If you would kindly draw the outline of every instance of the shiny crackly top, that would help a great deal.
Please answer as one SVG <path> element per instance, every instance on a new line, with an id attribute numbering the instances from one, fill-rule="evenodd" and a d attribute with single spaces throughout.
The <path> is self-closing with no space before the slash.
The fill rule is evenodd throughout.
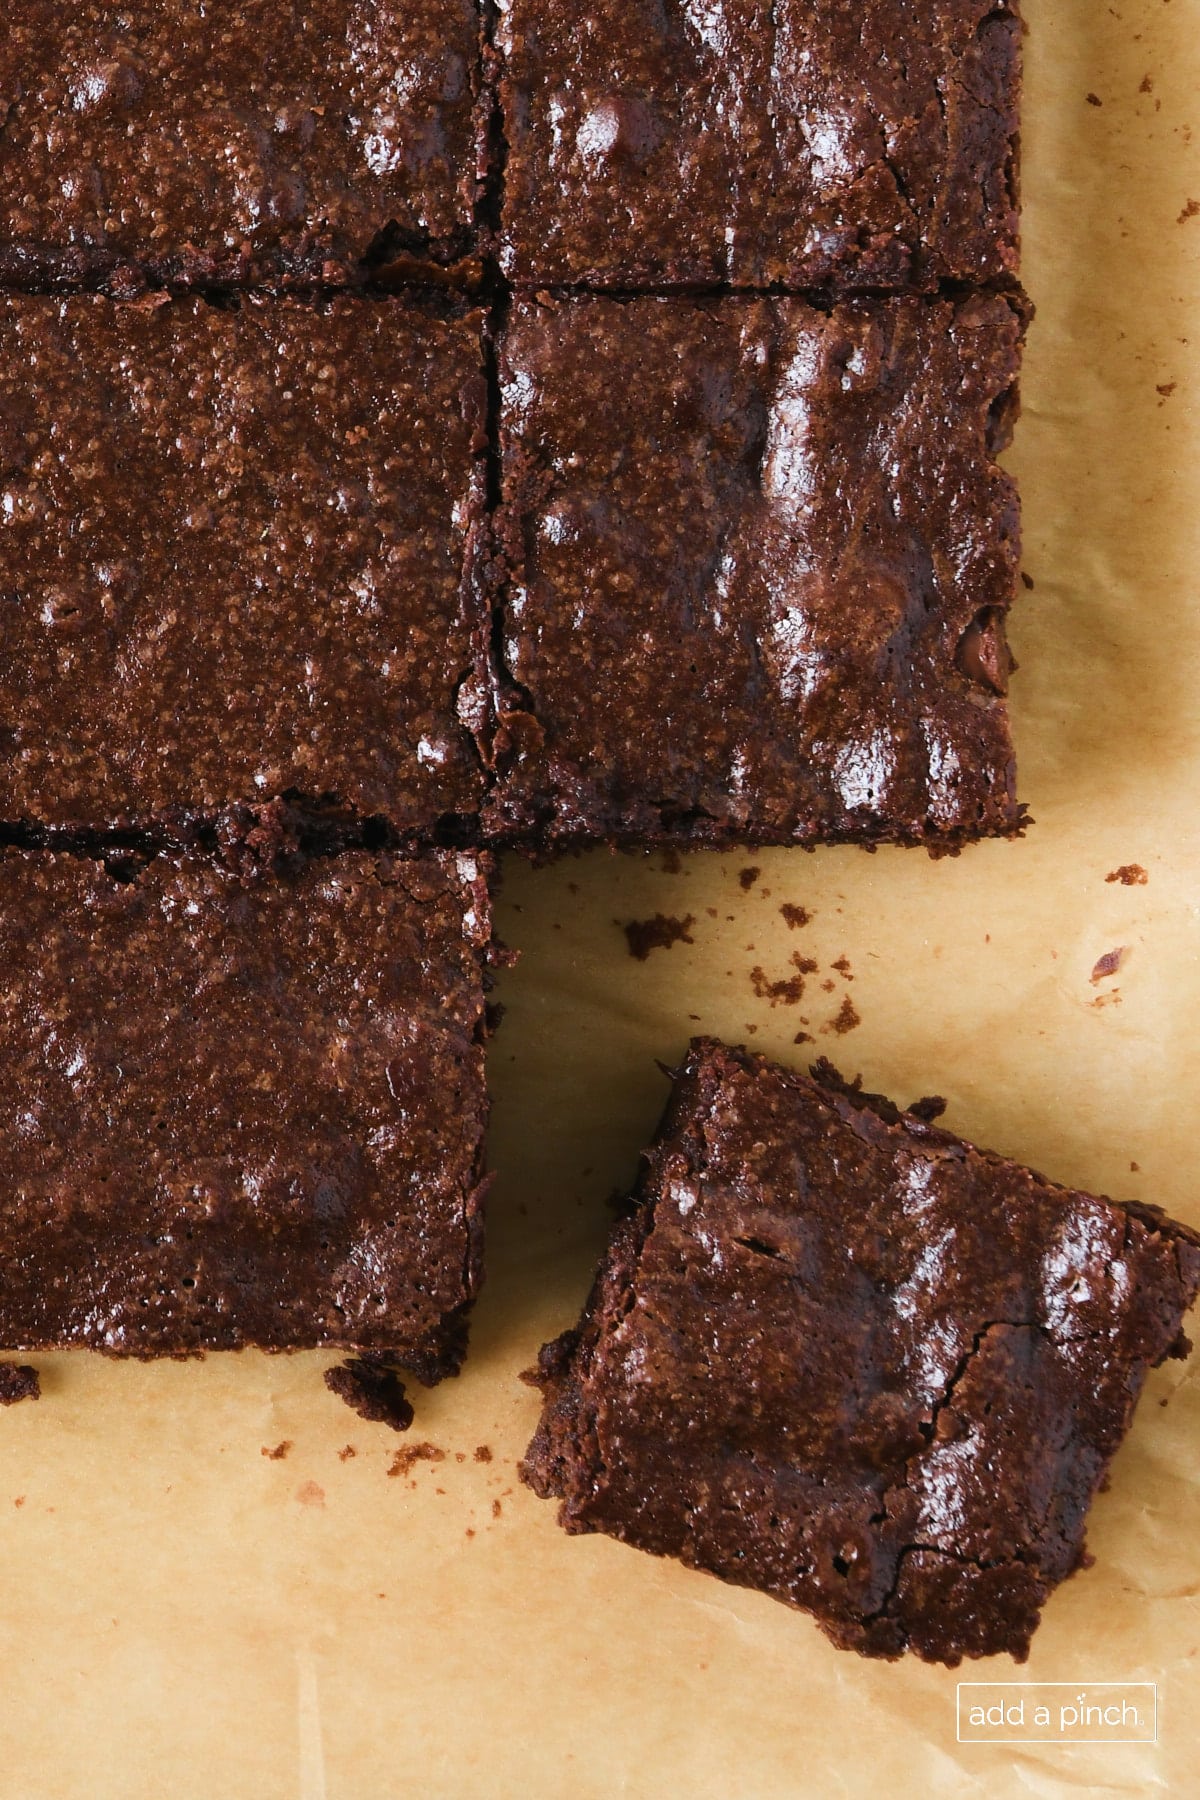
<path id="1" fill-rule="evenodd" d="M 510 574 L 504 597 L 506 759 L 490 813 L 496 831 L 516 837 L 792 841 L 838 838 L 956 841 L 1013 830 L 1019 822 L 1004 691 L 1009 665 L 1002 628 L 1019 558 L 1015 485 L 994 463 L 1014 411 L 1021 322 L 1006 300 L 978 296 L 956 303 L 920 299 L 850 302 L 825 312 L 796 299 L 586 301 L 518 304 L 501 348 L 502 546 Z"/>
<path id="2" fill-rule="evenodd" d="M 210 861 L 159 857 L 129 882 L 86 860 L 9 852 L 0 857 L 0 1091 L 3 1097 L 0 1340 L 9 1348 L 78 1343 L 130 1355 L 249 1344 L 291 1348 L 328 1342 L 408 1348 L 437 1357 L 445 1317 L 468 1301 L 477 1265 L 476 1190 L 484 1109 L 481 958 L 490 933 L 486 882 L 475 857 L 445 854 L 410 862 L 354 852 L 248 887 Z"/>
<path id="3" fill-rule="evenodd" d="M 686 282 L 881 286 L 1007 279 L 1016 271 L 1018 234 L 1016 186 L 1020 26 L 1015 0 L 678 0 L 599 0 L 582 8 L 551 0 L 501 0 L 499 42 L 506 60 L 504 267 L 519 285 L 591 282 L 627 287 Z"/>
<path id="4" fill-rule="evenodd" d="M 0 263 L 11 272 L 78 273 L 126 260 L 166 276 L 212 280 L 294 274 L 336 281 L 346 279 L 386 226 L 397 225 L 403 242 L 443 256 L 460 252 L 470 237 L 478 181 L 481 67 L 477 8 L 470 0 L 131 0 L 117 7 L 92 0 L 11 0 L 0 39 L 0 106 L 4 151 L 0 161 Z"/>
<path id="5" fill-rule="evenodd" d="M 394 302 L 336 301 L 322 308 L 245 298 L 236 312 L 189 300 L 143 306 L 80 298 L 0 297 L 0 817 L 98 825 L 151 819 L 173 807 L 207 809 L 295 789 L 305 797 L 335 792 L 346 804 L 425 831 L 444 813 L 477 810 L 481 770 L 470 729 L 487 618 L 471 587 L 469 553 L 480 497 L 484 393 L 478 316 L 450 323 Z"/>
<path id="6" fill-rule="evenodd" d="M 641 1214 L 619 1228 L 571 1366 L 551 1379 L 550 1428 L 534 1446 L 530 1471 L 543 1490 L 564 1494 L 567 1524 L 604 1530 L 811 1608 L 840 1645 L 889 1656 L 909 1647 L 939 1661 L 1004 1649 L 1022 1654 L 1045 1593 L 1078 1564 L 1087 1507 L 1127 1425 L 1146 1367 L 1179 1348 L 1180 1317 L 1200 1285 L 1200 1249 L 1193 1235 L 1152 1213 L 1055 1187 L 1032 1173 L 861 1095 L 702 1039 L 694 1044 L 643 1182 Z"/>

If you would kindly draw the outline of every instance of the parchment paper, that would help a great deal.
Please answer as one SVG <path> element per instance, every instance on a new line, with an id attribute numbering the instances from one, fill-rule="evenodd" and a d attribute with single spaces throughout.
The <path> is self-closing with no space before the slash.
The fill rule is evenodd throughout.
<path id="1" fill-rule="evenodd" d="M 926 1796 L 1199 1793 L 1200 1363 L 1157 1373 L 1089 1531 L 1097 1563 L 1052 1598 L 1026 1670 L 1000 1659 L 958 1671 L 867 1663 L 832 1649 L 805 1616 L 601 1539 L 568 1539 L 514 1476 L 538 1403 L 516 1378 L 544 1338 L 575 1318 L 606 1228 L 605 1195 L 629 1179 L 665 1092 L 658 1069 L 698 1026 L 799 1062 L 815 1047 L 898 1098 L 945 1093 L 949 1125 L 1074 1184 L 1153 1200 L 1200 1225 L 1196 1092 L 1200 1074 L 1200 365 L 1200 89 L 1200 0 L 1028 0 L 1024 270 L 1036 304 L 1013 464 L 1023 483 L 1030 592 L 1014 616 L 1014 715 L 1030 835 L 933 865 L 919 853 L 802 852 L 690 859 L 674 874 L 652 860 L 594 855 L 539 872 L 509 865 L 499 921 L 524 960 L 501 985 L 508 1011 L 494 1049 L 496 1187 L 487 1288 L 464 1377 L 422 1397 L 410 1437 L 446 1454 L 389 1477 L 399 1437 L 359 1421 L 323 1389 L 320 1357 L 238 1357 L 139 1368 L 76 1355 L 42 1359 L 45 1400 L 0 1415 L 0 1797 L 4 1800 L 276 1800 L 391 1800 L 391 1796 Z M 960 1745 L 954 1740 L 957 1678 L 1149 1681 L 1159 1683 L 1160 1742 L 1098 1747 Z M 634 962 L 619 924 L 661 913 L 694 919 L 687 942 Z M 797 950 L 821 963 L 799 1005 L 769 999 Z M 825 1031 L 849 995 L 860 1024 Z M 1117 974 L 1090 979 L 1100 957 L 1124 949 Z M 1135 863 L 1148 879 L 1128 886 L 1105 875 Z M 812 923 L 790 929 L 780 903 L 807 908 Z"/>

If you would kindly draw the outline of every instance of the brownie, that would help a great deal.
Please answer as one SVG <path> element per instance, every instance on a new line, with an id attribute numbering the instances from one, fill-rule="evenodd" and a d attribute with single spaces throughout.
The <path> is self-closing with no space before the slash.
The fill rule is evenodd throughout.
<path id="1" fill-rule="evenodd" d="M 359 851 L 309 862 L 293 873 L 247 883 L 214 858 L 160 854 L 130 880 L 84 858 L 10 849 L 0 857 L 0 1084 L 7 1127 L 0 1146 L 1 1349 L 80 1346 L 136 1357 L 253 1345 L 273 1349 L 330 1345 L 385 1350 L 429 1380 L 456 1367 L 480 1265 L 484 1081 L 484 965 L 490 932 L 485 863 L 465 852 L 435 852 L 416 860 Z"/>
<path id="2" fill-rule="evenodd" d="M 600 1531 L 808 1609 L 838 1646 L 889 1658 L 909 1650 L 943 1663 L 1005 1651 L 1023 1660 L 1047 1594 L 1083 1563 L 1085 1514 L 1125 1434 L 1148 1367 L 1189 1349 L 1180 1324 L 1200 1285 L 1200 1237 L 1148 1206 L 1122 1205 L 1063 1188 L 845 1083 L 824 1063 L 809 1078 L 701 1038 L 680 1073 L 629 1215 L 617 1226 L 581 1325 L 542 1352 L 545 1411 L 523 1472 L 539 1494 L 561 1496 L 561 1520 L 570 1532 Z"/>
<path id="3" fill-rule="evenodd" d="M 341 284 L 378 271 L 399 255 L 446 266 L 470 252 L 484 163 L 488 98 L 483 90 L 479 18 L 474 0 L 235 0 L 124 0 L 119 8 L 92 0 L 12 0 L 0 42 L 0 101 L 5 153 L 0 162 L 0 277 L 9 282 L 311 282 Z"/>
<path id="4" fill-rule="evenodd" d="M 1020 552 L 1015 484 L 995 465 L 1014 416 L 1022 315 L 1006 298 L 864 298 L 824 308 L 793 298 L 527 300 L 515 306 L 500 350 L 502 490 L 496 563 L 503 610 L 499 778 L 488 804 L 489 827 L 501 841 L 554 847 L 602 838 L 625 843 L 922 841 L 940 849 L 1021 828 L 1004 691 L 1010 665 L 1002 633 Z"/>
<path id="5" fill-rule="evenodd" d="M 509 0 L 499 9 L 506 153 L 503 269 L 518 286 L 597 285 L 631 288 L 719 282 L 742 286 L 927 287 L 946 280 L 1000 284 L 1015 278 L 1018 242 L 1017 166 L 1020 20 L 1012 0 L 688 0 L 664 7 L 660 0 Z"/>
<path id="6" fill-rule="evenodd" d="M 479 314 L 455 317 L 398 301 L 340 298 L 319 306 L 246 296 L 234 311 L 193 298 L 122 304 L 94 294 L 66 298 L 0 295 L 0 818 L 104 828 L 287 793 L 326 797 L 430 837 L 443 815 L 478 811 L 483 776 L 473 727 L 480 723 L 489 617 L 471 570 L 483 499 L 485 387 Z"/>

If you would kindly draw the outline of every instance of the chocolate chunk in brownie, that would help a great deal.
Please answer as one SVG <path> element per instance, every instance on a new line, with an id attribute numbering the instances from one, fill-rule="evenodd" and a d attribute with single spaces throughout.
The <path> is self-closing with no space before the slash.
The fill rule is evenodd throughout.
<path id="1" fill-rule="evenodd" d="M 386 1351 L 432 1380 L 461 1359 L 463 1318 L 478 1281 L 482 1190 L 484 965 L 490 930 L 485 866 L 473 854 L 444 852 L 413 860 L 353 850 L 250 885 L 212 860 L 161 855 L 126 882 L 85 858 L 9 850 L 0 857 L 0 1084 L 8 1127 L 0 1144 L 1 1349 L 79 1345 L 137 1357 L 236 1347 L 348 1346 Z"/>
<path id="2" fill-rule="evenodd" d="M 741 286 L 927 287 L 947 279 L 990 284 L 1014 278 L 1018 249 L 1017 172 L 1020 19 L 1014 0 L 715 0 L 588 0 L 511 0 L 500 9 L 506 163 L 503 250 L 504 270 L 519 285 L 583 284 L 632 288 L 722 281 Z"/>
<path id="3" fill-rule="evenodd" d="M 0 162 L 0 276 L 15 282 L 163 280 L 193 282 L 295 281 L 339 284 L 360 279 L 398 255 L 437 266 L 452 263 L 472 249 L 489 99 L 483 91 L 479 13 L 473 0 L 312 0 L 299 5 L 270 0 L 124 0 L 120 8 L 94 0 L 11 0 L 0 42 L 0 93 L 4 122 L 4 155 Z"/>
<path id="4" fill-rule="evenodd" d="M 500 568 L 505 579 L 500 779 L 488 810 L 497 837 L 524 843 L 921 841 L 940 848 L 1020 829 L 1004 689 L 1009 665 L 1003 630 L 1017 571 L 1019 524 L 1014 482 L 995 465 L 1014 413 L 1022 318 L 1005 298 L 856 300 L 823 310 L 794 298 L 586 300 L 518 303 L 502 345 Z"/>
<path id="5" fill-rule="evenodd" d="M 245 297 L 236 311 L 190 299 L 135 306 L 84 296 L 0 298 L 0 818 L 97 827 L 151 822 L 177 808 L 205 811 L 291 792 L 388 817 L 399 830 L 430 834 L 443 814 L 477 811 L 483 782 L 477 744 L 489 619 L 471 572 L 482 499 L 484 386 L 479 314 L 447 318 L 397 301 L 340 299 L 321 306 Z"/>
<path id="6" fill-rule="evenodd" d="M 846 1084 L 824 1063 L 808 1078 L 710 1040 L 696 1040 L 676 1085 L 629 1216 L 617 1227 L 580 1326 L 542 1352 L 546 1408 L 523 1471 L 539 1494 L 559 1496 L 568 1531 L 600 1531 L 806 1608 L 838 1646 L 891 1658 L 907 1650 L 943 1663 L 1006 1651 L 1023 1659 L 1047 1595 L 1084 1562 L 1085 1515 L 1126 1432 L 1148 1368 L 1189 1348 L 1180 1324 L 1200 1285 L 1200 1237 L 1155 1210 L 1070 1191 Z"/>

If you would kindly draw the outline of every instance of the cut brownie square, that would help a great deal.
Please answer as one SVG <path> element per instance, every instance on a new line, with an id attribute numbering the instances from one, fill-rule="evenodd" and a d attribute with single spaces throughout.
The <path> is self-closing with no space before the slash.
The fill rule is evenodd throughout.
<path id="1" fill-rule="evenodd" d="M 505 583 L 499 781 L 488 805 L 491 830 L 518 843 L 920 841 L 944 848 L 1021 828 L 1004 694 L 1010 665 L 1002 632 L 1020 554 L 1016 488 L 995 463 L 1014 415 L 1022 316 L 1005 298 L 859 300 L 822 309 L 794 298 L 525 301 L 515 308 L 501 347 L 503 488 L 497 563 Z"/>
<path id="2" fill-rule="evenodd" d="M 163 854 L 137 872 L 63 855 L 6 851 L 0 859 L 0 1079 L 7 1125 L 0 1148 L 1 1347 L 33 1349 L 78 1345 L 136 1357 L 238 1347 L 363 1346 L 391 1353 L 429 1379 L 456 1368 L 479 1272 L 484 1121 L 484 966 L 490 931 L 485 865 L 466 853 L 433 853 L 416 860 L 354 851 L 248 884 L 218 861 Z"/>
<path id="3" fill-rule="evenodd" d="M 842 1082 L 826 1064 L 810 1079 L 709 1040 L 693 1042 L 628 1216 L 617 1228 L 580 1327 L 546 1348 L 540 1366 L 547 1405 L 523 1472 L 539 1494 L 560 1496 L 568 1531 L 600 1531 L 806 1608 L 838 1646 L 890 1658 L 908 1649 L 933 1662 L 1007 1651 L 1022 1660 L 1048 1593 L 1083 1563 L 1085 1514 L 1127 1429 L 1148 1368 L 1189 1348 L 1180 1324 L 1200 1285 L 1200 1237 L 1148 1206 L 1118 1204 L 1060 1187 Z"/>
<path id="4" fill-rule="evenodd" d="M 296 281 L 341 284 L 377 271 L 398 255 L 447 266 L 471 252 L 490 98 L 484 92 L 479 16 L 474 0 L 316 0 L 282 7 L 276 0 L 243 0 L 235 7 L 192 0 L 125 0 L 118 8 L 95 0 L 11 0 L 0 42 L 0 104 L 6 153 L 0 163 L 0 273 L 7 282 L 164 280 L 194 282 Z"/>
<path id="5" fill-rule="evenodd" d="M 339 299 L 322 306 L 245 297 L 234 311 L 193 299 L 127 305 L 84 294 L 77 297 L 0 296 L 0 817 L 65 826 L 142 825 L 180 807 L 203 811 L 289 792 L 387 816 L 398 829 L 430 835 L 442 815 L 477 812 L 483 780 L 474 729 L 482 720 L 489 616 L 473 580 L 475 540 L 483 505 L 485 388 L 479 315 L 445 316 L 396 301 Z"/>
<path id="6" fill-rule="evenodd" d="M 507 153 L 502 251 L 505 271 L 518 286 L 599 285 L 630 288 L 720 282 L 743 286 L 926 287 L 945 280 L 998 284 L 1015 278 L 1018 246 L 1017 179 L 1020 20 L 1013 0 L 685 0 L 665 8 L 658 0 L 508 0 L 500 7 L 501 92 Z"/>

